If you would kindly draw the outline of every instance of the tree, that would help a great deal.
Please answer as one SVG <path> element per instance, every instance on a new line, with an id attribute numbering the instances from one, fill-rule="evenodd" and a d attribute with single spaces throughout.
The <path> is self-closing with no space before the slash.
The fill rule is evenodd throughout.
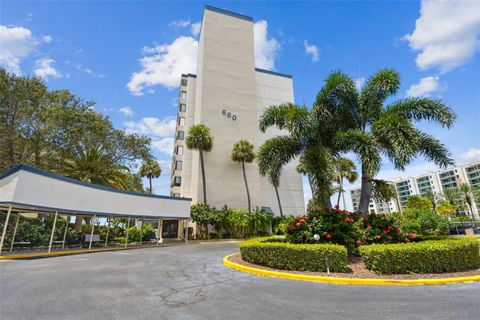
<path id="1" fill-rule="evenodd" d="M 340 201 L 341 196 L 343 195 L 343 201 L 344 209 L 346 209 L 346 205 L 345 201 L 343 183 L 344 179 L 347 179 L 348 182 L 351 183 L 355 182 L 358 178 L 358 172 L 356 172 L 356 165 L 349 158 L 341 157 L 335 160 L 335 169 L 337 177 L 335 179 L 339 186 L 338 191 L 338 197 L 336 205 L 339 207 Z"/>
<path id="2" fill-rule="evenodd" d="M 443 190 L 443 196 L 448 203 L 454 208 L 455 208 L 455 213 L 459 214 L 459 212 L 464 210 L 465 204 L 459 191 L 458 188 L 448 188 Z"/>
<path id="3" fill-rule="evenodd" d="M 317 97 L 316 107 L 331 111 L 339 122 L 337 127 L 342 131 L 333 138 L 338 138 L 337 145 L 345 152 L 352 151 L 358 156 L 361 164 L 361 196 L 359 209 L 366 213 L 371 199 L 375 175 L 380 171 L 383 154 L 394 164 L 396 169 L 403 170 L 417 155 L 422 155 L 439 166 L 445 167 L 454 163 L 445 146 L 433 136 L 423 132 L 414 126 L 416 122 L 424 120 L 436 122 L 445 127 L 451 127 L 456 117 L 453 111 L 441 101 L 428 98 L 417 98 L 411 97 L 395 101 L 389 105 L 385 105 L 386 100 L 396 94 L 400 87 L 400 76 L 394 69 L 382 69 L 368 79 L 362 89 L 357 91 L 354 80 L 342 72 L 334 72 L 328 77 L 322 90 Z M 324 122 L 323 125 L 330 126 L 333 124 Z"/>
<path id="4" fill-rule="evenodd" d="M 434 212 L 437 212 L 437 204 L 439 203 L 441 199 L 441 195 L 435 192 L 431 191 L 426 191 L 422 196 L 430 201 Z"/>
<path id="5" fill-rule="evenodd" d="M 141 166 L 139 170 L 139 175 L 142 177 L 147 177 L 149 180 L 149 193 L 152 194 L 152 178 L 156 178 L 160 177 L 162 171 L 159 165 L 156 161 L 152 160 L 151 160 L 144 162 Z"/>
<path id="6" fill-rule="evenodd" d="M 310 111 L 306 108 L 289 103 L 268 107 L 261 116 L 259 126 L 261 131 L 265 132 L 269 127 L 274 126 L 288 133 L 267 139 L 261 147 L 262 152 L 257 155 L 257 162 L 261 171 L 265 173 L 271 173 L 273 178 L 280 176 L 284 166 L 298 156 L 300 164 L 297 170 L 308 177 L 315 202 L 327 208 L 331 207 L 330 198 L 333 193 L 334 163 L 333 158 L 338 155 L 333 137 L 338 130 L 334 127 L 337 123 L 329 112 L 314 108 Z"/>
<path id="7" fill-rule="evenodd" d="M 283 211 L 279 194 L 278 190 L 280 183 L 281 171 L 281 167 L 276 167 L 270 166 L 270 163 L 266 161 L 259 161 L 259 159 L 264 159 L 268 157 L 268 152 L 270 152 L 270 148 L 266 142 L 264 145 L 262 145 L 257 154 L 257 164 L 259 169 L 259 173 L 263 176 L 267 176 L 268 181 L 271 183 L 275 191 L 280 213 L 280 217 L 283 217 Z"/>
<path id="8" fill-rule="evenodd" d="M 128 167 L 115 163 L 101 147 L 96 147 L 85 149 L 81 147 L 78 147 L 74 158 L 65 159 L 65 164 L 61 172 L 65 176 L 91 183 L 112 187 L 117 189 L 126 190 L 130 179 Z"/>
<path id="9" fill-rule="evenodd" d="M 254 161 L 255 155 L 253 151 L 254 147 L 249 141 L 245 140 L 240 140 L 234 144 L 232 151 L 231 156 L 232 161 L 241 163 L 242 167 L 243 176 L 246 189 L 247 197 L 248 208 L 248 212 L 251 212 L 251 202 L 249 190 L 247 180 L 245 168 L 245 163 L 250 163 Z"/>
<path id="10" fill-rule="evenodd" d="M 199 151 L 200 162 L 201 166 L 202 177 L 203 191 L 204 204 L 207 204 L 207 197 L 206 182 L 204 162 L 204 152 L 208 152 L 211 151 L 213 144 L 213 138 L 209 128 L 202 124 L 198 124 L 191 127 L 189 130 L 185 141 L 187 148 Z"/>
<path id="11" fill-rule="evenodd" d="M 407 208 L 424 210 L 433 209 L 431 202 L 427 199 L 421 196 L 418 195 L 408 196 L 406 204 Z"/>
<path id="12" fill-rule="evenodd" d="M 439 214 L 447 216 L 456 212 L 456 211 L 455 207 L 450 204 L 449 202 L 445 201 L 441 201 L 436 208 L 436 212 L 440 213 Z"/>
<path id="13" fill-rule="evenodd" d="M 463 201 L 464 205 L 466 204 L 468 206 L 470 213 L 471 217 L 475 220 L 476 219 L 480 220 L 480 219 L 477 212 L 476 214 L 474 211 L 473 205 L 475 201 L 479 201 L 480 199 L 480 191 L 472 188 L 470 185 L 463 183 L 458 185 L 458 189 Z"/>

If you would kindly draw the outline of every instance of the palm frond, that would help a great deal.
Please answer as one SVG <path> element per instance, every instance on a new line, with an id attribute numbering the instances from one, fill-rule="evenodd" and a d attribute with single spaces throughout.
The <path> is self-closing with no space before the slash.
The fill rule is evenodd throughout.
<path id="1" fill-rule="evenodd" d="M 420 132 L 419 133 L 419 153 L 426 157 L 429 160 L 433 162 L 441 167 L 445 168 L 451 165 L 454 165 L 454 160 L 450 156 L 448 149 L 437 139 L 430 135 Z"/>
<path id="2" fill-rule="evenodd" d="M 380 170 L 381 164 L 380 146 L 373 135 L 359 130 L 350 130 L 336 134 L 337 144 L 342 150 L 349 151 L 353 151 L 358 157 L 364 168 L 369 174 L 374 175 Z"/>
<path id="3" fill-rule="evenodd" d="M 417 121 L 425 120 L 437 122 L 448 128 L 452 126 L 456 118 L 456 116 L 452 109 L 446 105 L 440 100 L 425 98 L 419 98 L 411 97 L 396 102 L 387 107 L 387 113 L 395 113 L 412 120 Z"/>

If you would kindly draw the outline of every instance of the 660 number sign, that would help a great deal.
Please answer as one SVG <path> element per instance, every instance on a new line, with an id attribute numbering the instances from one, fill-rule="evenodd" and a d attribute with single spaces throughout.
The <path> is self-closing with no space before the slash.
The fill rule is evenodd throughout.
<path id="1" fill-rule="evenodd" d="M 222 111 L 222 115 L 228 118 L 234 120 L 232 121 L 236 121 L 237 120 L 237 116 L 234 114 L 224 109 Z"/>

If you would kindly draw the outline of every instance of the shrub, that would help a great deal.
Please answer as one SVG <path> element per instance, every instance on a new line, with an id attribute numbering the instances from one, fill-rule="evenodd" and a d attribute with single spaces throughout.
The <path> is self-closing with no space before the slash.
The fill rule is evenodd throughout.
<path id="1" fill-rule="evenodd" d="M 431 235 L 441 235 L 448 234 L 449 222 L 447 218 L 436 213 L 432 210 L 410 209 L 407 208 L 401 213 L 395 215 L 403 231 L 411 233 L 415 233 L 418 235 L 422 235 L 426 236 Z"/>
<path id="2" fill-rule="evenodd" d="M 361 238 L 360 236 L 361 244 L 395 243 L 402 243 L 411 241 L 418 236 L 414 233 L 406 233 L 402 232 L 394 216 L 386 215 L 379 215 L 372 213 L 363 217 L 360 229 Z"/>
<path id="3" fill-rule="evenodd" d="M 377 273 L 384 274 L 413 273 L 435 273 L 463 271 L 480 267 L 480 241 L 469 239 L 450 239 L 448 240 L 427 241 L 404 244 L 378 244 L 360 247 L 360 252 L 367 268 Z"/>
<path id="4" fill-rule="evenodd" d="M 326 261 L 327 257 L 331 272 L 347 272 L 347 250 L 343 246 L 332 244 L 295 244 L 287 243 L 277 238 L 256 238 L 240 243 L 240 250 L 242 259 L 248 262 L 260 265 L 279 269 L 305 271 L 327 271 Z"/>

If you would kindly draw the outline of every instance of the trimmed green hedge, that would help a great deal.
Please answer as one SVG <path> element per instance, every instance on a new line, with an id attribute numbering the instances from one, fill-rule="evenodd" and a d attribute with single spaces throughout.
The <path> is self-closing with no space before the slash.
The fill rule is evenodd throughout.
<path id="1" fill-rule="evenodd" d="M 428 241 L 404 244 L 378 244 L 360 247 L 360 253 L 368 269 L 380 274 L 419 273 L 439 273 L 463 271 L 480 267 L 480 241 L 472 239 L 455 239 Z"/>
<path id="2" fill-rule="evenodd" d="M 240 243 L 240 251 L 243 260 L 251 263 L 278 269 L 304 271 L 327 271 L 325 258 L 328 258 L 330 269 L 333 272 L 347 272 L 347 259 L 348 257 L 346 248 L 340 245 L 330 244 L 293 244 L 287 243 L 278 238 L 256 238 Z"/>

